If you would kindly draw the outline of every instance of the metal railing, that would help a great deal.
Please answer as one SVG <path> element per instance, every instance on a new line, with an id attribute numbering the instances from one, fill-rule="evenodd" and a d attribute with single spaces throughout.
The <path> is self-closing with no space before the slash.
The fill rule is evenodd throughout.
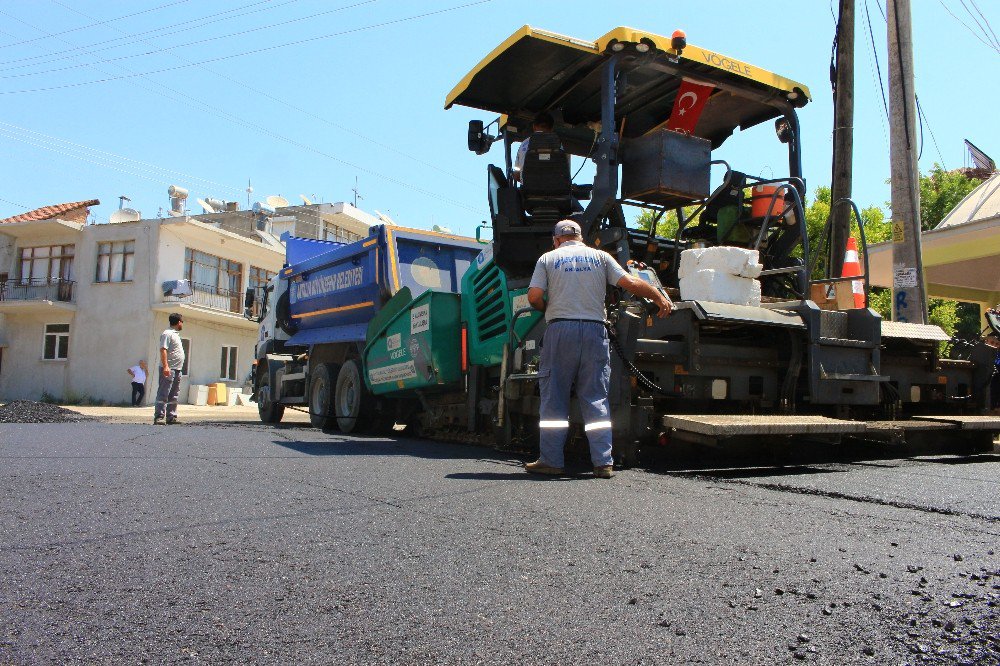
<path id="1" fill-rule="evenodd" d="M 75 281 L 59 279 L 33 278 L 26 280 L 9 279 L 0 283 L 0 301 L 47 301 L 74 302 L 74 289 Z"/>
<path id="2" fill-rule="evenodd" d="M 208 308 L 239 314 L 243 312 L 242 304 L 243 296 L 241 291 L 225 289 L 205 284 L 191 283 L 192 294 L 187 296 L 168 296 L 165 300 L 183 302 Z"/>

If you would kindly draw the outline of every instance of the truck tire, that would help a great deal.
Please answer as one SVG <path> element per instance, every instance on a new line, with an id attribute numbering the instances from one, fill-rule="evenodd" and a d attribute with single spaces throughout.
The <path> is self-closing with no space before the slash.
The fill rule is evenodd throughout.
<path id="1" fill-rule="evenodd" d="M 335 382 L 338 376 L 340 368 L 337 364 L 322 364 L 313 372 L 310 384 L 308 405 L 310 422 L 312 426 L 326 430 L 335 426 L 337 422 L 334 416 L 334 396 Z"/>
<path id="2" fill-rule="evenodd" d="M 373 398 L 364 383 L 359 362 L 352 358 L 344 363 L 337 376 L 335 392 L 335 414 L 340 430 L 345 433 L 358 433 L 363 432 L 370 426 L 374 404 Z"/>
<path id="3" fill-rule="evenodd" d="M 269 373 L 265 365 L 264 369 L 258 379 L 257 398 L 259 417 L 262 422 L 274 424 L 279 423 L 282 419 L 284 412 L 284 405 L 272 401 Z"/>

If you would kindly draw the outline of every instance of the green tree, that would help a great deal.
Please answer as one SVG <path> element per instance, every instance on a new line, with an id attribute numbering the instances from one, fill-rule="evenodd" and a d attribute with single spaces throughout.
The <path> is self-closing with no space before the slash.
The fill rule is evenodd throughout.
<path id="1" fill-rule="evenodd" d="M 930 172 L 920 176 L 919 182 L 920 198 L 921 226 L 923 230 L 928 230 L 937 226 L 949 212 L 980 184 L 979 180 L 971 178 L 958 171 L 946 171 L 939 165 L 935 163 Z"/>

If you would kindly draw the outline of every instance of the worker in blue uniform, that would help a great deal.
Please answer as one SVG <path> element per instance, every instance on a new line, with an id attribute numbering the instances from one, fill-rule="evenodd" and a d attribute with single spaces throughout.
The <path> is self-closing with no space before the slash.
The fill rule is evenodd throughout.
<path id="1" fill-rule="evenodd" d="M 649 299 L 659 307 L 658 317 L 669 316 L 673 306 L 668 297 L 644 281 L 627 273 L 610 254 L 587 246 L 583 243 L 580 225 L 571 220 L 562 220 L 553 227 L 553 250 L 542 255 L 537 262 L 529 285 L 528 299 L 532 307 L 545 313 L 546 324 L 539 367 L 540 405 L 540 458 L 524 466 L 529 473 L 560 475 L 564 473 L 564 448 L 569 427 L 570 392 L 575 385 L 596 478 L 613 477 L 612 442 L 612 426 L 608 401 L 610 373 L 609 337 L 605 322 L 606 315 L 604 306 L 607 285 L 617 286 L 633 294 Z"/>

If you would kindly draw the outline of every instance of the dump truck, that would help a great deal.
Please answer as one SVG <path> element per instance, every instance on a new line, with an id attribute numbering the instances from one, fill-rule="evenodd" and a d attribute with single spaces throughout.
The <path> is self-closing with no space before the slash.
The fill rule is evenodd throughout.
<path id="1" fill-rule="evenodd" d="M 286 256 L 283 268 L 265 287 L 246 291 L 245 303 L 247 315 L 258 320 L 259 330 L 251 381 L 261 420 L 267 423 L 281 422 L 286 406 L 309 411 L 311 424 L 318 427 L 338 427 L 347 433 L 367 428 L 375 414 L 375 406 L 363 378 L 361 359 L 369 322 L 378 318 L 384 305 L 402 291 L 409 298 L 430 290 L 436 293 L 457 291 L 467 267 L 474 261 L 483 245 L 469 238 L 384 224 L 371 227 L 367 238 L 348 243 L 284 236 Z"/>
<path id="2" fill-rule="evenodd" d="M 271 372 L 256 394 L 274 402 L 268 387 L 295 381 L 295 400 L 308 401 L 317 423 L 334 422 L 356 433 L 367 423 L 393 424 L 436 439 L 493 443 L 507 450 L 532 451 L 538 443 L 540 353 L 546 322 L 527 302 L 527 286 L 537 258 L 551 247 L 552 225 L 566 217 L 580 223 L 585 242 L 610 253 L 625 270 L 673 296 L 676 311 L 664 320 L 650 315 L 650 304 L 613 288 L 608 291 L 607 308 L 612 344 L 610 401 L 615 464 L 632 465 L 644 450 L 668 448 L 678 442 L 717 446 L 738 442 L 858 440 L 885 443 L 948 441 L 965 450 L 987 450 L 1000 426 L 1000 418 L 985 415 L 996 351 L 979 342 L 944 353 L 949 337 L 937 326 L 885 321 L 874 310 L 838 296 L 857 281 L 866 300 L 869 296 L 864 225 L 854 203 L 845 199 L 832 205 L 849 207 L 860 229 L 861 276 L 830 275 L 830 222 L 819 239 L 809 239 L 802 202 L 805 195 L 798 112 L 811 101 L 807 86 L 717 52 L 690 45 L 682 33 L 666 37 L 621 26 L 590 42 L 524 25 L 475 66 L 446 97 L 445 108 L 459 105 L 499 115 L 493 122 L 470 121 L 465 139 L 469 149 L 482 156 L 501 146 L 503 163 L 486 166 L 492 243 L 479 249 L 454 288 L 396 289 L 366 321 L 363 342 L 352 342 L 352 356 L 315 357 L 285 341 L 284 377 Z M 742 248 L 759 257 L 759 303 L 685 298 L 678 273 L 685 250 L 715 247 Z M 712 154 L 746 134 L 767 135 L 788 162 L 785 176 L 757 177 Z M 331 372 L 324 365 L 339 369 L 365 397 L 359 403 L 324 399 Z M 592 183 L 574 183 L 572 160 L 594 163 Z M 570 444 L 582 442 L 585 436 L 576 402 L 571 407 Z M 554 131 L 532 135 L 532 119 L 544 111 L 554 118 Z M 677 231 L 670 237 L 657 234 L 657 222 L 670 212 L 678 217 Z M 532 137 L 522 165 L 514 163 L 515 145 Z M 649 225 L 639 228 L 625 211 L 648 212 Z M 280 278 L 309 271 L 298 266 Z"/>

